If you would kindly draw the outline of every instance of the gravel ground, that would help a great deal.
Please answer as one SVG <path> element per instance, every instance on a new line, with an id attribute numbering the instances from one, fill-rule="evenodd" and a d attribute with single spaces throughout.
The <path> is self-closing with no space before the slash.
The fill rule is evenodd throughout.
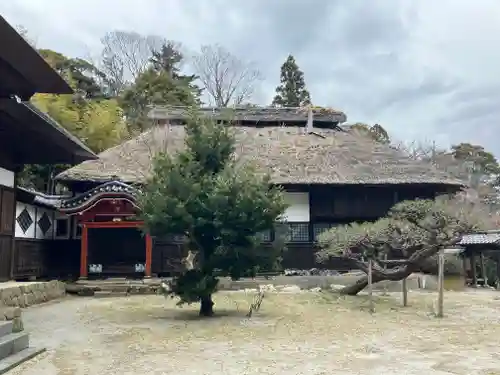
<path id="1" fill-rule="evenodd" d="M 150 374 L 279 374 L 286 375 L 309 374 L 375 374 L 436 375 L 440 374 L 487 375 L 500 374 L 500 359 L 498 355 L 500 344 L 500 292 L 478 290 L 446 294 L 446 318 L 438 319 L 432 315 L 435 293 L 412 292 L 409 297 L 411 306 L 404 308 L 400 306 L 398 295 L 377 296 L 376 313 L 371 316 L 367 311 L 366 297 L 345 298 L 323 292 L 283 293 L 266 295 L 261 310 L 250 319 L 244 318 L 253 295 L 242 292 L 220 292 L 216 299 L 217 318 L 199 319 L 194 307 L 176 308 L 174 301 L 158 296 L 143 296 L 100 298 L 70 298 L 27 309 L 23 313 L 26 328 L 31 332 L 32 344 L 48 347 L 47 352 L 11 371 L 8 375 Z"/>

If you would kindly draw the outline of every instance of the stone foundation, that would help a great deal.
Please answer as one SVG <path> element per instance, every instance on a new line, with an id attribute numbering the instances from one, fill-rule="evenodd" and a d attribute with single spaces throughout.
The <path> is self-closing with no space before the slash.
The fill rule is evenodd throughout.
<path id="1" fill-rule="evenodd" d="M 54 280 L 49 282 L 38 282 L 20 283 L 10 282 L 0 284 L 0 308 L 5 307 L 20 307 L 22 308 L 38 304 L 59 298 L 65 295 L 65 284 L 59 281 Z"/>

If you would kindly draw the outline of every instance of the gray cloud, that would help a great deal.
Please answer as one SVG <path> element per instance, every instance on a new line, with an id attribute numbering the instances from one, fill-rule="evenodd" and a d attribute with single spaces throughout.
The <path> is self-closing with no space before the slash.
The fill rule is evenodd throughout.
<path id="1" fill-rule="evenodd" d="M 500 156 L 500 148 L 495 140 L 498 129 L 500 90 L 500 51 L 496 47 L 500 41 L 500 3 L 496 0 L 483 0 L 480 6 L 469 0 L 416 1 L 412 0 L 306 0 L 243 1 L 217 0 L 199 0 L 195 3 L 178 0 L 151 0 L 144 2 L 137 0 L 74 0 L 70 3 L 62 0 L 20 0 L 0 2 L 0 11 L 11 23 L 24 25 L 37 40 L 38 44 L 73 56 L 84 56 L 99 53 L 99 38 L 107 31 L 118 29 L 132 30 L 145 34 L 158 34 L 180 42 L 191 52 L 206 43 L 220 43 L 243 59 L 255 62 L 266 77 L 254 101 L 264 104 L 270 101 L 279 78 L 279 68 L 288 53 L 293 53 L 304 73 L 315 104 L 344 109 L 350 120 L 382 124 L 397 138 L 407 140 L 433 139 L 444 145 L 464 141 L 480 143 Z"/>

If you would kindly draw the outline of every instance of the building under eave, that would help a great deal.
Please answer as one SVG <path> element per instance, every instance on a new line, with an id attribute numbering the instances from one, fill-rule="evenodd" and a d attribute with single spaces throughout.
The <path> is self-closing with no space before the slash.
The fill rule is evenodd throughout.
<path id="1" fill-rule="evenodd" d="M 18 264 L 31 263 L 33 248 L 41 248 L 42 241 L 50 235 L 52 228 L 52 221 L 48 225 L 45 216 L 31 217 L 24 211 L 18 212 L 19 203 L 16 198 L 20 195 L 16 185 L 16 174 L 27 164 L 48 164 L 65 163 L 74 164 L 97 157 L 92 151 L 53 120 L 29 103 L 30 98 L 36 93 L 61 94 L 72 94 L 72 89 L 16 31 L 4 18 L 0 16 L 0 282 L 15 277 L 14 271 Z M 29 246 L 16 240 L 16 229 L 20 222 L 30 223 L 30 227 L 38 228 L 38 236 L 20 238 L 29 241 Z"/>

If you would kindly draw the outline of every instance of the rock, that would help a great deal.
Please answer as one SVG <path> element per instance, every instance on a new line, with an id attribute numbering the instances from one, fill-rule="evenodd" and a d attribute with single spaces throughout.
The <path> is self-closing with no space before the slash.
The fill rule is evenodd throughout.
<path id="1" fill-rule="evenodd" d="M 94 296 L 94 290 L 93 290 L 89 288 L 81 288 L 78 292 L 77 294 L 80 296 Z"/>
<path id="2" fill-rule="evenodd" d="M 285 285 L 287 286 L 283 286 L 279 291 L 285 293 L 300 293 L 301 291 L 300 287 L 299 287 L 295 285 Z"/>
<path id="3" fill-rule="evenodd" d="M 12 320 L 17 317 L 20 317 L 21 315 L 21 308 L 17 307 L 8 307 L 3 310 L 3 315 L 5 316 L 6 320 Z"/>
<path id="4" fill-rule="evenodd" d="M 12 330 L 14 334 L 15 333 L 20 332 L 24 330 L 24 327 L 23 322 L 21 317 L 17 317 L 12 320 L 13 322 L 13 326 Z"/>
<path id="5" fill-rule="evenodd" d="M 16 287 L 9 288 L 11 291 L 12 296 L 14 297 L 18 297 L 22 295 L 21 288 L 16 286 Z"/>
<path id="6" fill-rule="evenodd" d="M 324 269 L 313 268 L 308 270 L 288 269 L 284 269 L 284 275 L 287 276 L 336 276 L 340 275 L 339 271 Z"/>
<path id="7" fill-rule="evenodd" d="M 344 288 L 345 287 L 344 285 L 332 284 L 330 285 L 330 289 L 334 291 L 338 291 Z"/>
<path id="8" fill-rule="evenodd" d="M 322 291 L 322 289 L 320 287 L 316 287 L 309 290 L 312 292 L 313 292 L 317 293 Z"/>
<path id="9" fill-rule="evenodd" d="M 313 276 L 317 276 L 321 274 L 321 270 L 320 270 L 316 268 L 312 268 L 314 269 L 309 270 L 309 275 Z"/>
<path id="10" fill-rule="evenodd" d="M 258 289 L 247 288 L 243 289 L 243 292 L 247 294 L 254 294 L 258 291 L 256 290 Z"/>
<path id="11" fill-rule="evenodd" d="M 267 285 L 260 285 L 259 287 L 259 291 L 268 292 L 276 292 L 276 289 L 274 285 L 270 284 L 265 284 Z"/>

